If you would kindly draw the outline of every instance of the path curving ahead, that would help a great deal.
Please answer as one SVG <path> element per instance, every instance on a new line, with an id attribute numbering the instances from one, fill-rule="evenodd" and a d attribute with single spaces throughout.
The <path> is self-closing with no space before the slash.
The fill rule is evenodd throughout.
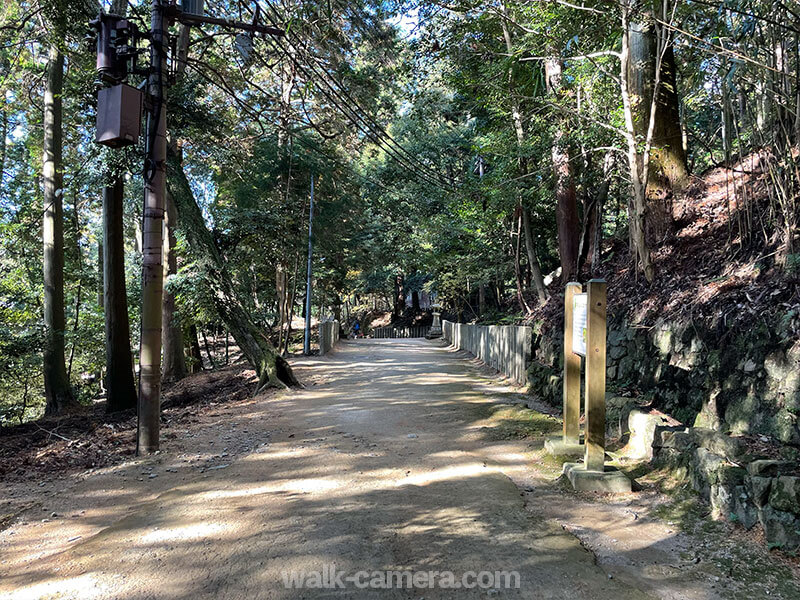
<path id="1" fill-rule="evenodd" d="M 244 429 L 258 447 L 234 460 L 180 478 L 146 503 L 136 504 L 135 497 L 113 487 L 115 479 L 86 480 L 73 493 L 106 498 L 102 507 L 89 513 L 92 533 L 68 544 L 62 552 L 27 556 L 36 528 L 3 539 L 0 548 L 18 566 L 0 565 L 0 598 L 36 598 L 40 597 L 140 599 L 205 598 L 508 598 L 622 600 L 648 597 L 605 574 L 594 562 L 593 556 L 557 524 L 525 509 L 520 492 L 505 473 L 525 469 L 525 456 L 483 439 L 474 405 L 488 401 L 468 360 L 437 343 L 424 340 L 362 340 L 341 342 L 329 356 L 295 361 L 300 377 L 310 384 L 303 390 L 256 398 L 226 433 L 228 442 Z M 365 575 L 339 589 L 286 589 L 282 577 L 291 571 L 309 576 L 331 564 L 342 574 L 391 570 L 450 571 L 458 581 L 467 572 L 518 571 L 519 589 L 361 589 L 355 584 L 370 581 Z M 160 468 L 170 464 L 169 454 L 155 459 Z M 147 478 L 133 483 L 135 491 L 147 485 Z M 162 486 L 172 472 L 159 470 Z"/>

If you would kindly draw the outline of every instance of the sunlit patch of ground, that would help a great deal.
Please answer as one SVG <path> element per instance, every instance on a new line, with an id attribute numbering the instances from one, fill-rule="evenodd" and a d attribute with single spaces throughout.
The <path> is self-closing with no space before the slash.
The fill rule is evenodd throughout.
<path id="1" fill-rule="evenodd" d="M 474 425 L 482 428 L 489 440 L 519 440 L 536 439 L 553 434 L 561 429 L 561 422 L 556 418 L 519 405 L 508 405 L 488 403 L 472 404 L 471 411 L 478 420 Z"/>

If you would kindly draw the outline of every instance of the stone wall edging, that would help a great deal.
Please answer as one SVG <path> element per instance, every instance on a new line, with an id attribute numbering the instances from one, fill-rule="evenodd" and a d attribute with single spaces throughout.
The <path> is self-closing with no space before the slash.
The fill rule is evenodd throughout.
<path id="1" fill-rule="evenodd" d="M 634 326 L 619 318 L 608 322 L 607 384 L 611 393 L 633 387 L 641 394 L 654 399 L 656 407 L 687 424 L 743 434 L 767 435 L 783 442 L 800 446 L 800 339 L 781 329 L 780 319 L 768 327 L 764 321 L 725 333 L 692 322 L 660 321 L 649 327 Z M 560 331 L 545 331 L 540 325 L 534 327 L 531 362 L 528 371 L 528 386 L 541 399 L 558 407 L 562 401 L 563 346 Z"/>
<path id="2" fill-rule="evenodd" d="M 324 355 L 332 349 L 339 340 L 340 325 L 338 320 L 333 320 L 331 321 L 325 321 L 319 324 L 319 354 Z"/>
<path id="3" fill-rule="evenodd" d="M 525 384 L 527 380 L 527 371 L 531 356 L 532 328 L 525 326 L 488 326 L 465 324 L 442 320 L 443 337 L 454 348 L 467 351 L 486 364 L 511 379 L 517 384 Z"/>

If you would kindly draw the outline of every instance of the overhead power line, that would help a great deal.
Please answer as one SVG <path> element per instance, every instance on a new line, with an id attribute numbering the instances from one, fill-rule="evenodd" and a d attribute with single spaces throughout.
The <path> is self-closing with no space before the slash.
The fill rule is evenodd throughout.
<path id="1" fill-rule="evenodd" d="M 324 96 L 342 112 L 354 126 L 394 159 L 408 169 L 415 179 L 420 180 L 444 190 L 449 189 L 440 182 L 433 179 L 428 175 L 419 171 L 416 167 L 405 160 L 395 149 L 390 146 L 386 146 L 383 140 L 359 122 L 361 118 L 355 110 L 351 108 L 342 106 L 323 89 L 319 89 L 320 93 Z M 254 55 L 268 68 L 275 73 L 275 68 L 266 61 L 257 51 Z M 306 123 L 319 132 L 319 128 L 312 121 L 308 115 Z M 297 68 L 302 71 L 307 77 L 311 77 L 300 64 L 295 61 Z M 284 55 L 291 60 L 294 58 L 283 48 L 280 48 Z M 277 72 L 276 75 L 281 76 Z"/>
<path id="2" fill-rule="evenodd" d="M 382 139 L 393 148 L 392 155 L 399 160 L 398 154 L 405 157 L 406 161 L 416 165 L 414 169 L 421 169 L 432 183 L 436 182 L 442 187 L 451 188 L 455 185 L 452 180 L 435 171 L 410 152 L 385 131 L 377 121 L 352 97 L 343 84 L 334 77 L 315 64 L 318 58 L 303 51 L 300 42 L 291 30 L 287 32 L 286 39 L 296 51 L 302 52 L 308 57 L 315 60 L 308 60 L 308 67 L 340 101 L 333 100 L 324 90 L 320 90 L 330 101 L 352 121 L 352 115 L 364 125 L 355 124 L 360 130 L 364 131 L 364 126 L 372 133 L 371 140 L 376 136 Z M 278 40 L 273 40 L 274 44 L 309 78 L 309 73 L 291 52 Z M 275 26 L 279 25 L 276 18 L 281 15 L 269 0 L 265 0 L 273 17 L 266 13 L 266 18 Z"/>
<path id="3" fill-rule="evenodd" d="M 325 87 L 319 86 L 318 91 L 362 133 L 395 161 L 406 168 L 410 177 L 447 191 L 452 190 L 453 184 L 428 167 L 396 142 L 373 118 L 364 116 L 365 111 L 347 92 L 342 84 L 331 77 L 323 68 L 311 63 L 308 68 L 298 61 L 294 53 L 282 43 L 272 44 L 284 56 L 310 81 L 320 80 Z M 277 76 L 282 75 L 256 50 L 252 55 Z M 254 108 L 244 103 L 247 107 L 246 111 L 260 123 Z M 299 40 L 293 36 L 295 40 L 291 47 L 296 51 L 301 51 Z M 306 115 L 309 120 L 305 123 L 319 132 L 319 128 L 313 122 L 310 116 Z M 249 84 L 266 94 L 264 89 L 246 78 Z M 266 16 L 274 26 L 280 27 L 280 23 L 268 15 Z M 217 86 L 228 87 L 223 81 L 214 82 Z M 242 102 L 234 95 L 234 99 L 239 105 L 244 107 Z M 330 82 L 330 78 L 337 84 L 338 88 Z M 276 13 L 274 7 L 270 5 L 272 11 Z M 373 180 L 368 182 L 378 185 Z M 233 93 L 229 88 L 227 93 Z"/>

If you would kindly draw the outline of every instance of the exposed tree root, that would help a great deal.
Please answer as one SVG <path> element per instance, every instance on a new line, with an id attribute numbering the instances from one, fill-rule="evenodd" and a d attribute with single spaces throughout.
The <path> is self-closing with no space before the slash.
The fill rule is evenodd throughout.
<path id="1" fill-rule="evenodd" d="M 288 362 L 285 358 L 276 354 L 264 358 L 261 362 L 259 377 L 253 396 L 255 396 L 264 390 L 269 388 L 284 389 L 291 387 L 302 387 L 300 383 L 295 376 Z"/>

